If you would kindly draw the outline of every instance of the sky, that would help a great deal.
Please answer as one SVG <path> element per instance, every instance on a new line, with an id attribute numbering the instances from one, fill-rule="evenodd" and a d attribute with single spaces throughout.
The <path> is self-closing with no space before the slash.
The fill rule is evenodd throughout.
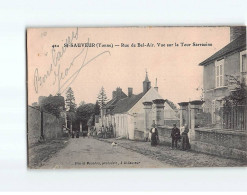
<path id="1" fill-rule="evenodd" d="M 203 67 L 197 65 L 230 42 L 230 31 L 229 27 L 130 27 L 120 28 L 46 28 L 28 29 L 27 39 L 28 59 L 27 71 L 28 73 L 28 105 L 38 101 L 39 96 L 55 95 L 59 91 L 64 97 L 67 87 L 71 87 L 74 92 L 76 103 L 78 104 L 82 101 L 89 103 L 95 103 L 99 92 L 103 85 L 109 100 L 112 96 L 112 91 L 119 87 L 127 94 L 128 92 L 128 87 L 132 87 L 134 95 L 142 92 L 142 83 L 145 78 L 146 70 L 153 88 L 157 77 L 159 92 L 164 99 L 168 99 L 176 103 L 199 99 L 202 91 L 195 89 L 203 87 Z M 70 47 L 64 48 L 64 43 L 72 43 L 74 44 L 91 42 L 98 46 L 85 48 L 79 47 Z M 137 47 L 137 43 L 151 44 L 155 47 Z M 200 44 L 203 43 L 209 43 L 213 46 L 192 46 L 193 42 Z M 103 44 L 107 44 L 114 47 L 102 47 Z M 122 43 L 130 46 L 128 47 L 121 47 Z M 158 43 L 164 44 L 164 47 L 159 47 Z M 191 44 L 184 46 L 180 43 Z M 132 42 L 136 47 L 131 47 Z M 167 44 L 173 44 L 169 48 Z"/>

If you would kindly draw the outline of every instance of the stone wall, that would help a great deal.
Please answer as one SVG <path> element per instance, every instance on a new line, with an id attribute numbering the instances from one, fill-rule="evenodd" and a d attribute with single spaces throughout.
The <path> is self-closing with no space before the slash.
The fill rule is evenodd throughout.
<path id="1" fill-rule="evenodd" d="M 247 132 L 233 131 L 226 130 L 204 129 L 195 129 L 195 140 L 191 144 L 193 150 L 210 154 L 226 157 L 228 158 L 247 159 Z"/>
<path id="2" fill-rule="evenodd" d="M 28 119 L 27 130 L 28 142 L 29 146 L 30 146 L 38 142 L 41 136 L 41 113 L 39 109 L 29 106 L 28 107 Z M 43 112 L 43 126 L 44 138 L 47 139 L 54 139 L 62 136 L 63 132 L 62 130 L 62 126 L 64 123 L 64 119 L 60 118 L 58 118 L 55 116 L 49 113 Z"/>
<path id="3" fill-rule="evenodd" d="M 192 150 L 200 152 L 219 156 L 227 158 L 233 158 L 243 160 L 247 160 L 247 132 L 234 131 L 205 129 L 196 129 L 195 132 L 195 139 L 194 141 L 190 140 Z M 160 143 L 169 146 L 171 145 L 171 136 L 170 138 L 172 128 L 166 127 L 158 127 L 158 131 L 159 135 Z"/>
<path id="4" fill-rule="evenodd" d="M 134 130 L 134 140 L 144 141 L 144 131 L 136 130 Z"/>
<path id="5" fill-rule="evenodd" d="M 179 129 L 180 125 L 180 120 L 178 119 L 168 119 L 166 120 L 165 118 L 164 123 L 164 125 L 168 127 L 173 127 L 173 124 L 177 124 L 176 125 Z"/>
<path id="6" fill-rule="evenodd" d="M 44 135 L 46 139 L 55 139 L 59 137 L 62 137 L 63 131 L 62 132 L 63 119 L 57 117 L 51 114 L 47 113 L 44 112 L 43 119 L 43 123 Z"/>
<path id="7" fill-rule="evenodd" d="M 167 145 L 169 145 L 170 147 L 171 143 L 171 132 L 172 128 L 168 127 L 158 127 L 158 132 L 160 143 Z"/>
<path id="8" fill-rule="evenodd" d="M 32 107 L 28 106 L 28 121 L 27 128 L 28 144 L 31 145 L 37 142 L 39 139 L 41 135 L 41 112 L 39 110 Z"/>

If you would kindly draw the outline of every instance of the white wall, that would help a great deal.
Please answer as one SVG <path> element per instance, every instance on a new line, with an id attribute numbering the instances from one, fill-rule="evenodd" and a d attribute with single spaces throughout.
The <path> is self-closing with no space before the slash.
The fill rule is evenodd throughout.
<path id="1" fill-rule="evenodd" d="M 152 101 L 156 99 L 164 99 L 154 88 L 150 88 L 150 89 L 127 113 L 123 114 L 115 114 L 116 128 L 116 136 L 119 137 L 125 137 L 130 139 L 134 139 L 134 132 L 135 128 L 140 131 L 144 131 L 145 130 L 144 121 L 144 107 L 143 102 L 150 101 Z M 170 107 L 168 103 L 164 103 L 164 119 L 178 119 L 175 115 L 175 111 Z M 154 120 L 153 117 L 150 120 L 150 124 Z M 134 113 L 136 117 L 135 119 L 134 117 Z M 134 125 L 135 121 L 137 123 Z"/>
<path id="2" fill-rule="evenodd" d="M 155 100 L 153 99 L 163 99 L 163 98 L 154 88 L 150 88 L 150 89 L 136 104 L 130 109 L 129 113 L 133 114 L 134 113 L 144 113 L 144 109 L 143 109 L 144 107 L 143 102 Z"/>
<path id="3" fill-rule="evenodd" d="M 116 128 L 116 137 L 123 137 L 127 138 L 129 137 L 128 134 L 129 134 L 128 129 L 129 124 L 128 121 L 128 115 L 126 114 L 115 114 Z"/>

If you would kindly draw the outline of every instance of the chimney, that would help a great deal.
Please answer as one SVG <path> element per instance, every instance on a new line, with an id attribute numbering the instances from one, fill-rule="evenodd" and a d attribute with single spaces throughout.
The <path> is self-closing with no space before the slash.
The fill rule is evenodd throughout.
<path id="1" fill-rule="evenodd" d="M 156 77 L 156 81 L 154 89 L 158 92 L 157 82 L 157 78 Z"/>
<path id="2" fill-rule="evenodd" d="M 130 88 L 129 86 L 128 91 L 128 97 L 131 97 L 133 94 L 133 88 Z"/>
<path id="3" fill-rule="evenodd" d="M 121 98 L 122 94 L 122 90 L 119 86 L 116 90 L 116 94 L 117 98 Z"/>
<path id="4" fill-rule="evenodd" d="M 116 96 L 116 91 L 113 91 L 112 94 L 112 99 L 116 98 L 117 94 Z"/>
<path id="5" fill-rule="evenodd" d="M 241 35 L 246 33 L 246 27 L 244 26 L 233 26 L 231 27 L 230 28 L 230 42 L 231 42 L 233 41 Z"/>

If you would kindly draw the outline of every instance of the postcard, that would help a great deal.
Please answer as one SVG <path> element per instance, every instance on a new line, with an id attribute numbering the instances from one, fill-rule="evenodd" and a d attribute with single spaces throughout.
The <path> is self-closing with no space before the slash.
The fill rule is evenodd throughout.
<path id="1" fill-rule="evenodd" d="M 27 167 L 33 169 L 108 168 L 162 168 L 185 167 L 241 167 L 247 165 L 247 71 L 246 26 L 202 26 L 200 27 L 123 27 L 89 28 L 72 27 L 68 28 L 28 28 L 26 32 L 27 66 Z"/>

